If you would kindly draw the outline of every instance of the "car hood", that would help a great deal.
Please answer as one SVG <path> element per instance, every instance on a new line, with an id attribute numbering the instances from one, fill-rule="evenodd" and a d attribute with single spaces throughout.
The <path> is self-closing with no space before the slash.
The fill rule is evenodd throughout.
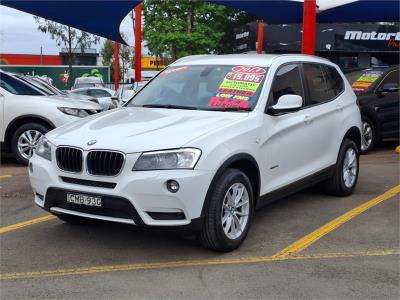
<path id="1" fill-rule="evenodd" d="M 63 145 L 68 145 L 82 148 L 86 150 L 93 149 L 106 149 L 117 150 L 130 153 L 166 149 L 178 148 L 187 144 L 191 141 L 209 132 L 219 130 L 240 120 L 247 117 L 250 113 L 240 112 L 218 112 L 152 108 L 122 108 L 97 114 L 63 126 L 56 129 L 47 134 L 48 139 L 54 144 L 58 146 Z M 97 141 L 92 146 L 88 146 L 89 141 Z"/>
<path id="2" fill-rule="evenodd" d="M 86 100 L 71 98 L 68 96 L 50 96 L 46 97 L 42 97 L 48 101 L 50 98 L 53 102 L 53 103 L 63 107 L 75 108 L 82 109 L 89 109 L 102 110 L 101 106 L 98 105 L 98 104 L 88 100 Z"/>

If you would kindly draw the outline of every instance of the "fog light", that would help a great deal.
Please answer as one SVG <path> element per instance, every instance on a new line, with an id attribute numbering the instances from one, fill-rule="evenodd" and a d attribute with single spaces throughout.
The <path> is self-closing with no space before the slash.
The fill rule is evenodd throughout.
<path id="1" fill-rule="evenodd" d="M 168 180 L 166 184 L 167 188 L 171 193 L 175 193 L 178 192 L 179 188 L 180 187 L 178 182 L 174 180 Z"/>

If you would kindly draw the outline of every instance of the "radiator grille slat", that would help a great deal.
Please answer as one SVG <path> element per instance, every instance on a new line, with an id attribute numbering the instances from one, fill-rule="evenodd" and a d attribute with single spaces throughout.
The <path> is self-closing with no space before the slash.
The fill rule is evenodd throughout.
<path id="1" fill-rule="evenodd" d="M 82 172 L 83 160 L 82 150 L 76 148 L 66 147 L 58 147 L 56 151 L 56 158 L 58 167 L 62 170 L 70 172 L 74 172 L 78 173 Z"/>
<path id="2" fill-rule="evenodd" d="M 89 173 L 93 175 L 104 176 L 115 176 L 119 174 L 122 168 L 124 161 L 124 156 L 122 153 L 110 151 L 90 151 L 87 156 L 87 169 Z"/>

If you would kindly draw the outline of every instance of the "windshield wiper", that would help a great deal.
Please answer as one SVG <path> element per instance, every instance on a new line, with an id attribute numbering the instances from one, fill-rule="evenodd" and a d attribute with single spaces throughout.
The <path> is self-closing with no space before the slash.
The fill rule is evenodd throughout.
<path id="1" fill-rule="evenodd" d="M 197 110 L 197 108 L 196 107 L 186 106 L 177 105 L 167 104 L 145 104 L 141 106 L 143 107 L 150 108 L 159 108 L 176 109 L 182 109 L 193 110 Z"/>

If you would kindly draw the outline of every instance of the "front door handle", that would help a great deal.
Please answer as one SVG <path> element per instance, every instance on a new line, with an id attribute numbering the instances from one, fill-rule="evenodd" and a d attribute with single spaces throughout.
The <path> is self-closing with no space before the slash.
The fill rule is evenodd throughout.
<path id="1" fill-rule="evenodd" d="M 304 121 L 306 124 L 310 124 L 313 120 L 314 119 L 310 116 L 308 115 L 304 117 Z"/>

